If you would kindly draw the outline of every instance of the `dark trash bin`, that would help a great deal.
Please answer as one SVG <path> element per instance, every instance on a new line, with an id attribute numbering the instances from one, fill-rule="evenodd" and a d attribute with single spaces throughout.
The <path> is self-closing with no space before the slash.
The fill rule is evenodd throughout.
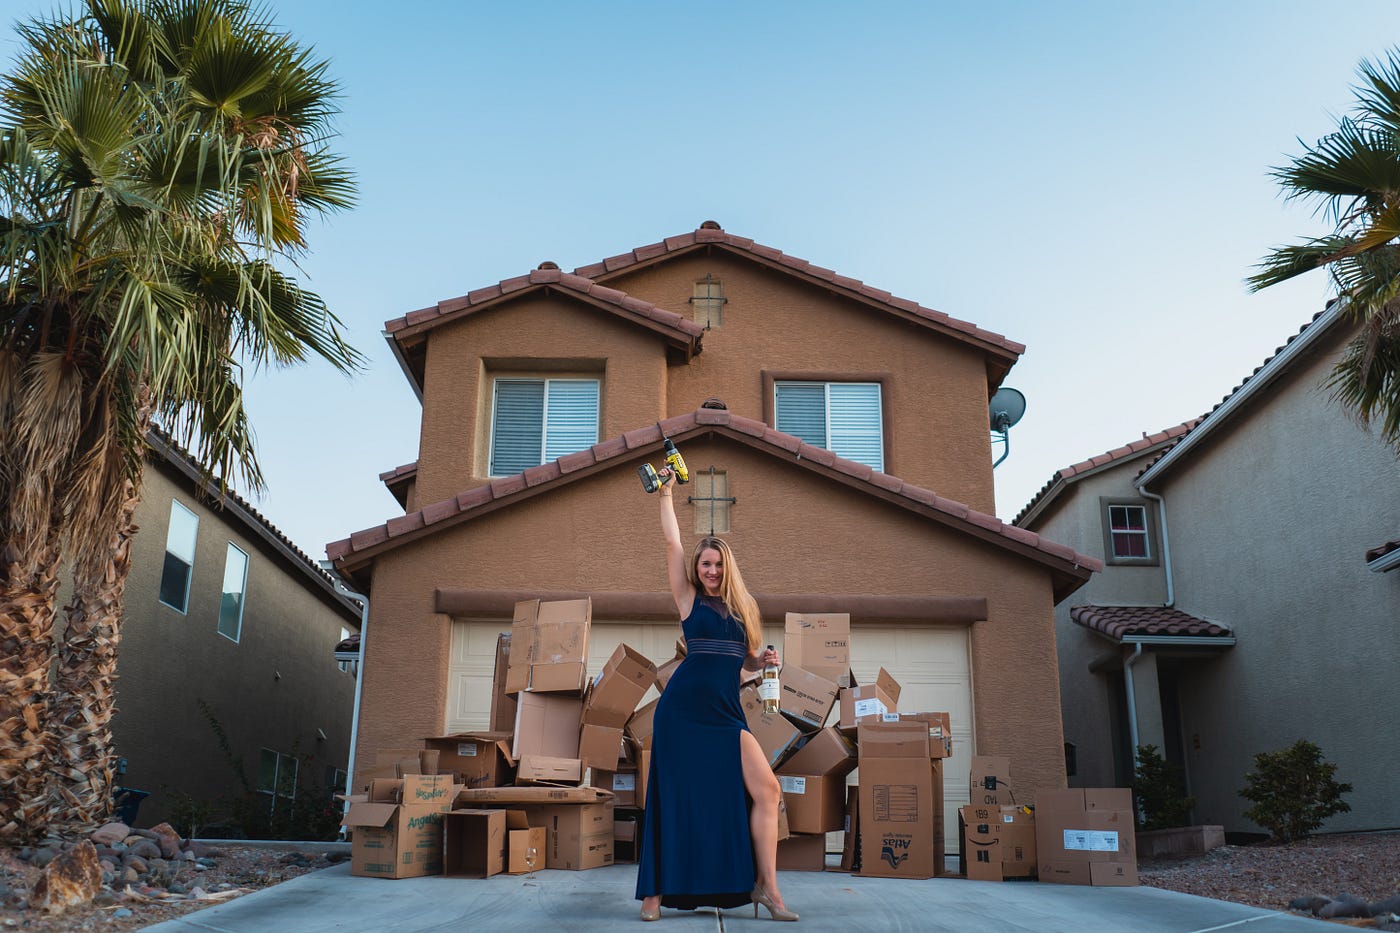
<path id="1" fill-rule="evenodd" d="M 150 796 L 150 792 L 129 788 L 118 787 L 114 789 L 113 800 L 113 815 L 128 826 L 134 826 L 143 800 Z"/>

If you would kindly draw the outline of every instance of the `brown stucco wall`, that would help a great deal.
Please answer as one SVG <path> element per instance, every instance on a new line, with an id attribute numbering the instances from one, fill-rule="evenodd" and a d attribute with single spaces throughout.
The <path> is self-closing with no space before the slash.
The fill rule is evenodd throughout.
<path id="1" fill-rule="evenodd" d="M 127 772 L 116 780 L 122 785 L 152 792 L 140 811 L 140 825 L 152 825 L 168 816 L 172 789 L 209 802 L 242 793 L 233 768 L 221 751 L 215 731 L 197 705 L 203 699 L 226 732 L 233 755 L 242 757 L 246 778 L 256 785 L 260 747 L 306 757 L 301 774 L 304 785 L 322 785 L 325 766 L 347 767 L 355 678 L 339 670 L 332 654 L 342 628 L 358 629 L 358 620 L 332 608 L 237 522 L 197 499 L 160 464 L 147 466 L 126 598 L 126 614 L 119 656 L 113 729 L 118 754 L 127 760 Z M 158 602 L 172 496 L 200 517 L 187 615 Z M 228 543 L 232 542 L 249 555 L 242 633 L 237 644 L 217 632 L 217 622 Z"/>
<path id="2" fill-rule="evenodd" d="M 417 505 L 434 503 L 487 481 L 491 395 L 491 380 L 497 375 L 600 376 L 600 438 L 613 437 L 663 418 L 667 371 L 665 343 L 658 335 L 572 298 L 535 294 L 431 331 L 427 349 L 418 474 L 412 500 Z"/>
<path id="3" fill-rule="evenodd" d="M 732 545 L 750 588 L 767 594 L 796 593 L 986 596 L 989 620 L 972 625 L 972 662 L 978 752 L 1012 755 L 1019 785 L 1030 788 L 1064 786 L 1050 574 L 1034 563 L 809 472 L 804 468 L 721 437 L 688 442 L 687 460 L 727 470 L 734 497 Z M 665 591 L 657 500 L 640 492 L 633 460 L 388 552 L 375 561 L 358 764 L 372 764 L 376 749 L 408 745 L 443 728 L 450 619 L 432 612 L 435 587 Z M 683 494 L 677 494 L 678 514 L 687 548 L 695 541 Z"/>

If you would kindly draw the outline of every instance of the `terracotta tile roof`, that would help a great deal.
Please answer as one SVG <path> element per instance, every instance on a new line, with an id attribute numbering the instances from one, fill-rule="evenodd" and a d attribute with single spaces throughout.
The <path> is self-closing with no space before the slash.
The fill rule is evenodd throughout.
<path id="1" fill-rule="evenodd" d="M 1367 550 L 1365 554 L 1365 558 L 1368 563 L 1378 559 L 1388 554 L 1400 549 L 1400 537 L 1386 542 L 1376 547 Z"/>
<path id="2" fill-rule="evenodd" d="M 1014 519 L 1013 523 L 1018 524 L 1032 512 L 1049 504 L 1063 489 L 1070 482 L 1118 462 L 1150 452 L 1157 447 L 1182 436 L 1200 422 L 1200 417 L 1149 435 L 1145 434 L 1140 439 L 1059 470 L 1051 477 Z"/>
<path id="3" fill-rule="evenodd" d="M 1094 572 L 1102 570 L 1102 562 L 959 503 L 804 442 L 794 436 L 777 431 L 762 422 L 738 416 L 724 409 L 703 408 L 628 432 L 516 475 L 496 479 L 327 545 L 328 556 L 342 566 L 357 569 L 388 549 L 525 499 L 548 487 L 606 469 L 635 455 L 639 449 L 653 450 L 661 443 L 662 433 L 676 441 L 708 433 L 719 433 L 771 455 L 795 461 L 803 467 L 1049 566 L 1056 577 L 1056 602 L 1076 589 Z"/>
<path id="4" fill-rule="evenodd" d="M 390 338 L 397 341 L 420 334 L 434 327 L 495 306 L 531 291 L 552 289 L 575 297 L 662 334 L 686 352 L 687 358 L 699 352 L 705 328 L 689 318 L 641 300 L 577 274 L 565 273 L 556 268 L 541 268 L 465 294 L 386 322 L 383 329 Z"/>
<path id="5" fill-rule="evenodd" d="M 416 460 L 380 474 L 379 478 L 402 507 L 407 507 L 407 501 L 408 483 L 416 479 L 418 463 Z"/>
<path id="6" fill-rule="evenodd" d="M 1110 607 L 1087 605 L 1071 607 L 1070 617 L 1075 623 L 1117 640 L 1133 636 L 1163 636 L 1228 637 L 1233 635 L 1228 628 L 1188 614 L 1177 609 L 1160 606 L 1116 606 Z"/>
<path id="7" fill-rule="evenodd" d="M 592 279 L 603 280 L 643 264 L 649 264 L 677 254 L 710 247 L 724 248 L 771 267 L 800 276 L 823 287 L 864 301 L 964 341 L 972 343 L 1005 359 L 1005 368 L 998 367 L 997 384 L 1018 356 L 1025 352 L 1025 346 L 998 334 L 874 287 L 745 238 L 727 233 L 711 220 L 694 231 L 651 244 L 575 269 L 575 274 Z"/>

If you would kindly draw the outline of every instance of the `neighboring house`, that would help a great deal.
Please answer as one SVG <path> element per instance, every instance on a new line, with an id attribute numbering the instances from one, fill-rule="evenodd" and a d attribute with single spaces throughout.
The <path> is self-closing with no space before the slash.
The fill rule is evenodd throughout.
<path id="1" fill-rule="evenodd" d="M 122 764 L 116 783 L 152 794 L 140 807 L 140 824 L 148 825 L 171 816 L 171 805 L 181 794 L 205 802 L 244 794 L 210 717 L 219 725 L 250 786 L 266 795 L 269 808 L 288 806 L 296 793 L 326 793 L 343 786 L 348 757 L 356 675 L 351 662 L 338 663 L 333 649 L 360 628 L 360 606 L 336 594 L 331 578 L 244 500 L 202 483 L 198 466 L 163 437 L 153 434 L 136 520 L 142 531 L 134 537 L 115 692 L 114 739 Z"/>
<path id="2" fill-rule="evenodd" d="M 855 675 L 865 682 L 884 666 L 902 683 L 901 709 L 950 711 L 955 741 L 945 787 L 950 806 L 966 800 L 970 753 L 1011 755 L 1019 788 L 1064 787 L 1052 607 L 1084 583 L 1098 562 L 994 518 L 988 400 L 1024 348 L 1005 338 L 706 224 L 699 229 L 565 274 L 552 264 L 387 323 L 387 336 L 423 404 L 419 459 L 382 477 L 408 513 L 327 546 L 336 567 L 371 596 L 356 770 L 380 750 L 487 723 L 494 648 L 518 598 L 592 596 L 591 670 L 597 670 L 621 640 L 656 660 L 669 659 L 680 631 L 667 587 L 656 497 L 644 494 L 635 471 L 643 461 L 660 462 L 663 432 L 678 444 L 695 479 L 675 497 L 687 549 L 712 527 L 732 544 L 777 645 L 787 611 L 850 612 Z"/>
<path id="3" fill-rule="evenodd" d="M 1353 810 L 1326 822 L 1329 832 L 1400 827 L 1400 801 L 1392 792 L 1400 754 L 1385 725 L 1400 703 L 1399 575 L 1384 572 L 1400 566 L 1400 461 L 1376 437 L 1347 418 L 1323 384 L 1355 329 L 1334 302 L 1204 417 L 1058 472 L 1016 519 L 1016 524 L 1105 559 L 1105 571 L 1056 610 L 1065 737 L 1077 766 L 1069 781 L 1081 787 L 1123 782 L 1131 776 L 1133 743 L 1154 745 L 1184 767 L 1198 822 L 1224 825 L 1229 832 L 1258 832 L 1242 813 L 1250 804 L 1238 796 L 1257 752 L 1277 750 L 1303 737 L 1318 744 L 1355 790 L 1347 799 Z"/>

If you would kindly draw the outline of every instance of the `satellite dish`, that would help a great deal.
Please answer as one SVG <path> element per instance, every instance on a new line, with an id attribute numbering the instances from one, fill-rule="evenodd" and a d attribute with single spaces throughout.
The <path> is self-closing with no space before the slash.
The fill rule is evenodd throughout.
<path id="1" fill-rule="evenodd" d="M 1013 388 L 1004 386 L 999 388 L 989 401 L 989 417 L 993 442 L 1000 441 L 1003 446 L 1003 451 L 993 464 L 993 469 L 1009 456 L 1009 429 L 1021 420 L 1026 410 L 1026 399 L 1021 392 Z"/>

